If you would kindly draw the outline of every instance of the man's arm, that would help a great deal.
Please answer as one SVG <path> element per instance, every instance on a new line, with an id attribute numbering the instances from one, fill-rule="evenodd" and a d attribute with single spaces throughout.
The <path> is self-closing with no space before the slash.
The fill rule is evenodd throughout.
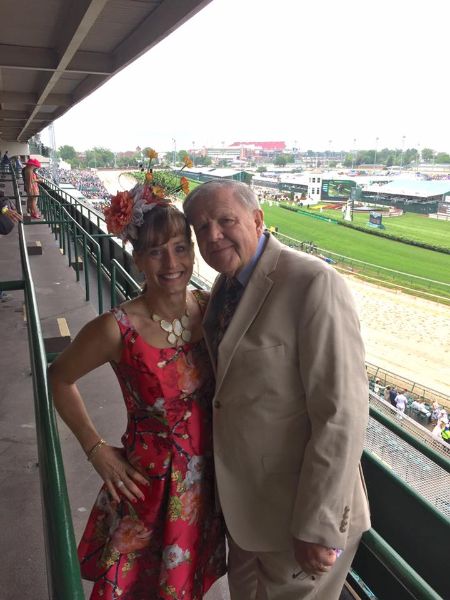
<path id="1" fill-rule="evenodd" d="M 293 512 L 292 532 L 295 539 L 311 543 L 315 547 L 311 561 L 321 560 L 329 548 L 344 548 L 348 534 L 348 525 L 351 517 L 353 496 L 368 418 L 368 387 L 363 344 L 361 339 L 358 319 L 350 292 L 341 276 L 331 268 L 320 271 L 311 282 L 303 300 L 301 321 L 299 325 L 299 367 L 306 398 L 307 410 L 311 425 L 311 437 L 306 447 L 299 477 L 298 490 Z M 299 555 L 306 552 L 304 548 L 297 548 Z M 311 547 L 306 554 L 311 555 Z"/>

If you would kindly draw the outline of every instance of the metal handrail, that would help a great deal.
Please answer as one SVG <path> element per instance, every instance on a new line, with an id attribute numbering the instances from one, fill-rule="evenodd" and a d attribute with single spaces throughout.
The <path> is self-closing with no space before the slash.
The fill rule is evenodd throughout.
<path id="1" fill-rule="evenodd" d="M 116 259 L 111 259 L 111 308 L 115 307 L 117 303 L 117 289 L 118 285 L 117 280 L 117 272 L 118 270 L 123 277 L 131 286 L 136 292 L 140 292 L 142 288 L 139 283 L 134 280 L 131 276 Z"/>
<path id="2" fill-rule="evenodd" d="M 386 568 L 395 579 L 400 582 L 407 591 L 417 600 L 442 600 L 442 597 L 409 565 L 373 528 L 363 534 L 361 542 L 378 561 Z"/>
<path id="3" fill-rule="evenodd" d="M 79 563 L 77 555 L 75 538 L 61 451 L 54 410 L 49 395 L 47 377 L 47 363 L 34 284 L 27 252 L 24 224 L 19 223 L 18 228 L 25 301 L 27 313 L 27 324 L 33 386 L 41 489 L 49 598 L 53 599 L 84 600 Z M 13 175 L 13 184 L 16 201 L 16 210 L 22 214 L 17 183 Z"/>
<path id="4" fill-rule="evenodd" d="M 85 267 L 84 271 L 85 279 L 85 297 L 88 302 L 90 299 L 90 294 L 89 273 L 87 268 L 88 260 L 88 247 L 86 241 L 89 240 L 96 262 L 97 286 L 98 310 L 100 315 L 103 311 L 102 271 L 101 250 L 99 243 L 70 215 L 67 209 L 55 200 L 46 190 L 42 190 L 41 195 L 42 204 L 41 209 L 44 215 L 51 217 L 43 222 L 52 225 L 60 225 L 61 229 L 60 240 L 60 246 L 64 254 L 66 253 L 66 241 L 69 264 L 72 262 L 72 251 L 70 241 L 72 241 L 75 255 L 75 262 L 74 264 L 77 282 L 80 280 L 80 270 L 78 260 L 78 240 L 82 240 L 82 250 Z M 44 223 L 40 221 L 36 223 Z"/>

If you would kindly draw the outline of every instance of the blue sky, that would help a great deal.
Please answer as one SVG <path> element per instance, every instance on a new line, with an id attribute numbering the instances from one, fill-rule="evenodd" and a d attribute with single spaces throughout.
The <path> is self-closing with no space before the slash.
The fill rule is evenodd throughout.
<path id="1" fill-rule="evenodd" d="M 383 147 L 431 147 L 439 151 L 450 151 L 450 139 L 448 59 L 449 54 L 447 0 L 380 0 L 376 2 L 316 0 L 213 0 L 203 10 L 155 47 L 66 114 L 55 123 L 56 145 L 69 144 L 80 150 L 98 145 L 117 151 L 150 145 L 161 151 L 176 149 L 228 144 L 240 140 L 283 140 L 302 149 L 332 150 Z"/>

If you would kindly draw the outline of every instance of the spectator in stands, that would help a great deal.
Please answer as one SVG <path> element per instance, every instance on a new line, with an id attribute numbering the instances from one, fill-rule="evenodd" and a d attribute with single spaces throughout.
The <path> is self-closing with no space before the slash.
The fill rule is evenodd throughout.
<path id="1" fill-rule="evenodd" d="M 22 220 L 21 215 L 14 209 L 9 200 L 9 199 L 4 196 L 4 192 L 0 189 L 0 236 L 6 235 L 10 233 L 14 227 L 14 223 Z M 8 301 L 10 297 L 5 291 L 0 289 L 0 301 L 3 302 Z"/>
<path id="2" fill-rule="evenodd" d="M 14 158 L 14 169 L 16 173 L 16 177 L 18 177 L 20 176 L 22 172 L 23 166 L 21 159 L 22 158 L 18 155 L 17 154 Z"/>
<path id="3" fill-rule="evenodd" d="M 396 398 L 398 394 L 397 390 L 395 386 L 392 386 L 391 390 L 390 388 L 389 396 L 390 402 L 395 408 L 396 404 Z"/>
<path id="4" fill-rule="evenodd" d="M 441 411 L 439 419 L 440 418 L 447 426 L 449 423 L 448 412 L 443 408 Z"/>
<path id="5" fill-rule="evenodd" d="M 450 444 L 450 426 L 449 424 L 444 422 L 444 426 L 442 430 L 441 435 L 442 439 L 445 443 Z"/>
<path id="6" fill-rule="evenodd" d="M 39 186 L 38 184 L 39 180 L 35 170 L 41 167 L 41 163 L 35 158 L 29 158 L 23 170 L 24 188 L 27 195 L 27 212 L 32 218 L 37 219 L 41 218 L 37 205 L 37 200 L 39 196 Z"/>
<path id="7" fill-rule="evenodd" d="M 380 395 L 380 391 L 381 385 L 380 379 L 377 378 L 375 381 L 374 385 L 373 390 L 375 394 Z"/>
<path id="8" fill-rule="evenodd" d="M 443 439 L 442 434 L 445 429 L 446 426 L 444 422 L 440 420 L 438 420 L 438 421 L 434 428 L 433 429 L 431 434 L 434 439 L 441 440 Z"/>
<path id="9" fill-rule="evenodd" d="M 212 361 L 217 364 L 214 406 L 214 447 L 218 495 L 228 529 L 230 590 L 232 600 L 249 600 L 259 598 L 337 600 L 361 536 L 370 525 L 362 477 L 359 465 L 368 417 L 368 384 L 358 320 L 350 293 L 339 273 L 319 259 L 286 248 L 264 229 L 263 214 L 250 187 L 232 180 L 215 181 L 200 185 L 186 197 L 184 211 L 193 226 L 201 254 L 208 264 L 221 273 L 214 286 L 204 321 L 204 329 Z"/>
<path id="10" fill-rule="evenodd" d="M 406 395 L 406 390 L 404 390 L 400 393 L 398 393 L 395 399 L 395 404 L 397 409 L 402 413 L 404 413 L 406 408 L 408 404 L 408 399 Z"/>
<path id="11" fill-rule="evenodd" d="M 442 407 L 439 404 L 435 399 L 432 404 L 432 413 L 431 417 L 432 421 L 438 421 L 440 417 Z"/>
<path id="12" fill-rule="evenodd" d="M 385 387 L 384 392 L 384 399 L 386 402 L 390 402 L 390 398 L 391 386 L 389 386 L 389 385 Z"/>
<path id="13" fill-rule="evenodd" d="M 1 166 L 4 168 L 9 167 L 11 162 L 8 154 L 8 150 L 6 150 L 2 158 L 1 162 Z"/>
<path id="14" fill-rule="evenodd" d="M 225 569 L 225 542 L 221 519 L 215 507 L 211 420 L 214 377 L 201 331 L 202 314 L 207 300 L 206 293 L 187 291 L 193 268 L 194 254 L 191 231 L 183 215 L 173 204 L 147 192 L 149 187 L 138 186 L 132 195 L 124 191 L 105 216 L 109 231 L 132 243 L 136 267 L 145 274 L 146 283 L 142 294 L 88 323 L 72 343 L 50 367 L 50 376 L 55 406 L 78 439 L 88 458 L 104 482 L 79 546 L 82 577 L 95 581 L 91 599 L 109 598 L 199 600 Z M 128 424 L 119 449 L 103 441 L 89 416 L 76 385 L 78 379 L 106 362 L 111 364 L 121 385 L 128 414 Z"/>

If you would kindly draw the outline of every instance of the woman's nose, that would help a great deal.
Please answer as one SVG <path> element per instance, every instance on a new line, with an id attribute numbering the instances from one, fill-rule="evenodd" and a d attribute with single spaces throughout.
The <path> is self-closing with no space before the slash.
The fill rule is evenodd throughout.
<path id="1" fill-rule="evenodd" d="M 170 249 L 168 249 L 166 253 L 164 255 L 164 266 L 168 268 L 174 267 L 177 263 L 177 256 L 175 251 Z"/>

